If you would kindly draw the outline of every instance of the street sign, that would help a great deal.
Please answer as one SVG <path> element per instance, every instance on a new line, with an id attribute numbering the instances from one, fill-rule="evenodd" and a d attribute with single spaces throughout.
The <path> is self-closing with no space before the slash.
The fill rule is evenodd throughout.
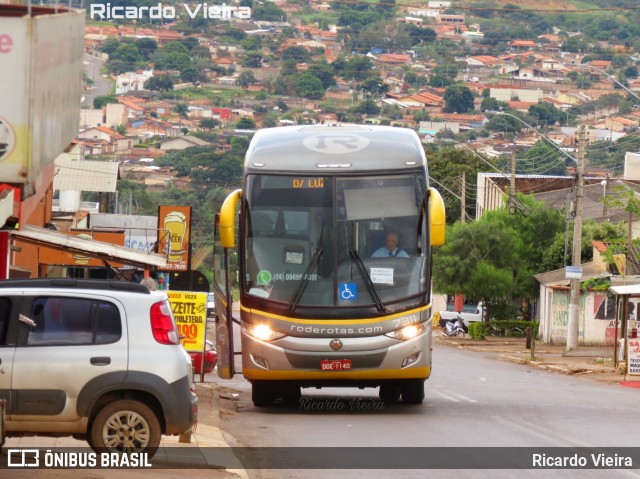
<path id="1" fill-rule="evenodd" d="M 583 270 L 582 267 L 576 266 L 566 266 L 565 269 L 565 278 L 568 279 L 582 279 Z"/>

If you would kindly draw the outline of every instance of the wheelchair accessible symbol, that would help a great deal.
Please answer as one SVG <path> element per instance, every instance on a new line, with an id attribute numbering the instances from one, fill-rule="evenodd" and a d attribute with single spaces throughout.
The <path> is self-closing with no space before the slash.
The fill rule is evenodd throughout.
<path id="1" fill-rule="evenodd" d="M 346 283 L 340 283 L 339 288 L 339 294 L 341 300 L 357 300 L 357 286 L 355 282 L 350 282 Z"/>

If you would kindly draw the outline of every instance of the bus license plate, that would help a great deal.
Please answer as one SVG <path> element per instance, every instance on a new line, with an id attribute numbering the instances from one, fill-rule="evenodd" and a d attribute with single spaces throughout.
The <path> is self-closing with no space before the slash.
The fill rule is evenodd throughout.
<path id="1" fill-rule="evenodd" d="M 320 360 L 320 367 L 322 371 L 335 371 L 350 370 L 352 367 L 352 359 L 339 359 L 335 360 Z"/>

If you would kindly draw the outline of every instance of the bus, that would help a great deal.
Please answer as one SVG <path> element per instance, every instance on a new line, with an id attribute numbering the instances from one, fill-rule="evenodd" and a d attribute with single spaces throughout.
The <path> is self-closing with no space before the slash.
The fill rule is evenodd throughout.
<path id="1" fill-rule="evenodd" d="M 239 324 L 243 376 L 251 383 L 253 404 L 266 407 L 277 400 L 300 400 L 301 388 L 343 387 L 378 387 L 381 400 L 417 404 L 423 402 L 425 381 L 430 376 L 432 364 L 431 283 L 432 247 L 444 244 L 445 214 L 442 196 L 429 185 L 425 153 L 417 134 L 412 129 L 380 126 L 312 126 L 261 128 L 252 138 L 245 157 L 242 188 L 229 194 L 216 217 L 214 245 L 214 280 L 218 376 L 230 379 L 235 373 L 234 322 Z M 402 254 L 376 256 L 390 234 L 396 238 Z M 234 290 L 240 307 L 232 308 Z"/>

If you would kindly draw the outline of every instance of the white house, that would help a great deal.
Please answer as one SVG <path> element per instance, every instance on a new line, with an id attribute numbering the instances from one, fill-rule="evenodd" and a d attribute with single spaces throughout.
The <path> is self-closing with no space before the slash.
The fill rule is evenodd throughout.
<path id="1" fill-rule="evenodd" d="M 123 95 L 130 91 L 137 91 L 144 90 L 144 83 L 153 76 L 153 70 L 146 70 L 141 73 L 133 72 L 128 72 L 121 74 L 116 77 L 116 95 Z"/>

